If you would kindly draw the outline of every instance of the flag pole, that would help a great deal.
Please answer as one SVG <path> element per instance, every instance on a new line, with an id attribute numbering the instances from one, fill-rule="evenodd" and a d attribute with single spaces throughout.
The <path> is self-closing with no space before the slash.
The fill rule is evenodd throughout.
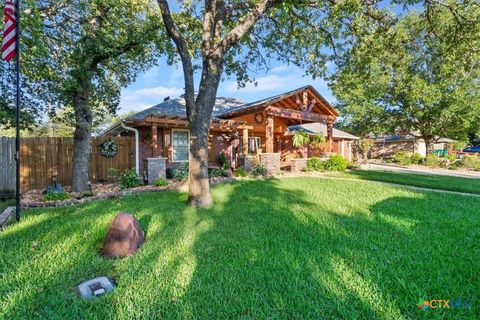
<path id="1" fill-rule="evenodd" d="M 16 165 L 16 221 L 19 222 L 20 220 L 20 160 L 20 108 L 21 104 L 20 91 L 20 32 L 20 0 L 16 0 L 16 40 L 16 101 L 16 151 L 15 155 Z"/>

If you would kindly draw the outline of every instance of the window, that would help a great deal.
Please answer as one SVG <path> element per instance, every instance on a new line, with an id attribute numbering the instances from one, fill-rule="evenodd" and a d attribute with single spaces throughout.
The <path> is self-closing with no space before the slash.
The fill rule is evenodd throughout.
<path id="1" fill-rule="evenodd" d="M 248 147 L 249 153 L 255 153 L 261 146 L 261 138 L 259 137 L 249 137 L 249 143 Z"/>
<path id="2" fill-rule="evenodd" d="M 189 131 L 183 130 L 172 130 L 172 137 L 173 159 L 174 162 L 184 162 L 188 161 L 189 151 Z"/>

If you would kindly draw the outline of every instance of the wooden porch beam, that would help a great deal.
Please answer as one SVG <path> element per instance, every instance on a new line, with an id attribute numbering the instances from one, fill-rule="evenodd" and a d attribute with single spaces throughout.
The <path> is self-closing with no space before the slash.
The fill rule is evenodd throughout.
<path id="1" fill-rule="evenodd" d="M 334 116 L 321 115 L 319 114 L 308 112 L 304 112 L 296 110 L 282 108 L 270 106 L 266 108 L 267 115 L 275 116 L 277 117 L 293 119 L 300 120 L 305 120 L 309 121 L 326 123 L 335 121 L 336 117 Z"/>
<path id="2" fill-rule="evenodd" d="M 242 138 L 243 142 L 243 152 L 245 157 L 249 156 L 248 155 L 248 139 L 249 141 L 248 132 L 248 128 L 244 128 L 243 130 L 243 134 Z"/>
<path id="3" fill-rule="evenodd" d="M 273 148 L 274 140 L 274 122 L 273 115 L 267 114 L 266 127 L 266 153 L 273 153 L 274 151 L 274 146 Z"/>
<path id="4" fill-rule="evenodd" d="M 153 123 L 152 122 L 151 131 L 152 140 L 151 143 L 152 153 L 152 157 L 154 158 L 158 157 L 158 131 L 157 124 Z"/>

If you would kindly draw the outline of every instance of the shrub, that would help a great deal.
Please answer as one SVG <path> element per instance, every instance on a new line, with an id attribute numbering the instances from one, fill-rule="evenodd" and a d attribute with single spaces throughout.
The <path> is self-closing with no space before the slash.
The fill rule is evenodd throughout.
<path id="1" fill-rule="evenodd" d="M 439 167 L 441 164 L 440 158 L 437 155 L 433 154 L 428 154 L 425 159 L 425 165 L 431 167 Z"/>
<path id="2" fill-rule="evenodd" d="M 313 158 L 308 159 L 306 164 L 305 171 L 323 171 L 325 168 L 325 164 L 320 158 L 316 157 L 311 157 Z"/>
<path id="3" fill-rule="evenodd" d="M 410 162 L 413 164 L 421 164 L 423 161 L 423 157 L 418 153 L 416 152 L 412 154 L 410 158 Z"/>
<path id="4" fill-rule="evenodd" d="M 121 174 L 120 179 L 120 189 L 123 190 L 139 186 L 140 182 L 140 179 L 138 175 L 134 169 L 131 169 Z"/>
<path id="5" fill-rule="evenodd" d="M 120 174 L 119 170 L 116 168 L 112 167 L 108 169 L 108 174 L 107 179 L 113 182 L 117 182 L 119 178 Z"/>
<path id="6" fill-rule="evenodd" d="M 467 147 L 467 142 L 461 141 L 456 141 L 452 144 L 454 145 L 454 150 L 462 150 Z"/>
<path id="7" fill-rule="evenodd" d="M 480 158 L 474 155 L 465 155 L 462 161 L 462 167 L 473 170 L 480 170 Z"/>
<path id="8" fill-rule="evenodd" d="M 234 173 L 236 177 L 246 177 L 248 173 L 247 172 L 244 167 L 240 167 L 236 169 L 235 173 Z"/>
<path id="9" fill-rule="evenodd" d="M 61 201 L 70 198 L 70 194 L 66 192 L 49 192 L 51 193 L 46 193 L 43 197 L 44 201 Z"/>
<path id="10" fill-rule="evenodd" d="M 167 168 L 166 171 L 166 178 L 169 179 L 173 179 L 174 177 L 175 168 Z"/>
<path id="11" fill-rule="evenodd" d="M 253 169 L 252 168 L 251 174 L 254 176 L 262 176 L 266 175 L 266 169 L 263 164 L 259 163 L 258 164 L 257 163 Z"/>
<path id="12" fill-rule="evenodd" d="M 166 178 L 160 177 L 155 180 L 154 185 L 158 187 L 168 186 L 168 182 Z"/>
<path id="13" fill-rule="evenodd" d="M 228 166 L 226 154 L 223 152 L 222 152 L 218 155 L 217 160 L 218 163 L 221 167 L 225 167 L 227 164 Z"/>
<path id="14" fill-rule="evenodd" d="M 173 178 L 178 181 L 184 181 L 188 180 L 189 167 L 188 162 L 184 162 L 175 168 L 173 175 Z"/>
<path id="15" fill-rule="evenodd" d="M 327 160 L 324 165 L 325 169 L 329 171 L 344 171 L 348 168 L 349 162 L 340 155 L 331 155 Z"/>
<path id="16" fill-rule="evenodd" d="M 404 165 L 408 165 L 412 164 L 412 160 L 410 154 L 405 151 L 399 151 L 394 155 L 393 160 L 394 162 L 399 163 Z"/>
<path id="17" fill-rule="evenodd" d="M 216 168 L 209 170 L 209 177 L 229 177 L 230 175 L 230 171 L 226 169 L 222 168 Z"/>

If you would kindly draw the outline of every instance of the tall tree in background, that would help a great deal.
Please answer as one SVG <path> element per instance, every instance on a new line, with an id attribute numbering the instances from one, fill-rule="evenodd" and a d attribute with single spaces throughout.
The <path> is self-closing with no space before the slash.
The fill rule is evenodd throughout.
<path id="1" fill-rule="evenodd" d="M 75 125 L 74 137 L 72 191 L 83 192 L 88 190 L 88 172 L 93 113 L 115 113 L 118 106 L 121 89 L 133 81 L 138 73 L 151 65 L 155 59 L 155 51 L 152 44 L 158 33 L 157 19 L 152 19 L 156 8 L 151 6 L 148 0 L 72 0 L 70 1 L 39 1 L 36 7 L 32 8 L 31 19 L 36 21 L 36 31 L 43 40 L 38 44 L 43 54 L 37 60 L 38 66 L 43 69 L 41 82 L 56 96 L 48 107 L 55 108 L 66 108 L 73 111 L 73 117 Z"/>
<path id="2" fill-rule="evenodd" d="M 324 76 L 329 56 L 337 53 L 349 44 L 353 28 L 358 20 L 368 23 L 383 23 L 388 17 L 386 10 L 380 8 L 380 2 L 365 0 L 354 1 L 318 0 L 274 0 L 230 1 L 211 0 L 182 2 L 172 13 L 168 0 L 158 0 L 165 29 L 175 46 L 184 72 L 186 106 L 191 135 L 189 161 L 189 205 L 200 207 L 209 206 L 212 202 L 209 188 L 208 173 L 208 135 L 212 111 L 218 87 L 223 75 L 236 77 L 240 87 L 249 79 L 248 70 L 267 67 L 270 59 L 275 59 L 301 67 L 308 74 L 314 77 Z M 198 69 L 200 74 L 200 82 L 195 95 L 194 73 Z"/>
<path id="3" fill-rule="evenodd" d="M 400 131 L 416 134 L 424 139 L 428 148 L 440 135 L 465 140 L 468 133 L 475 129 L 480 119 L 480 49 L 480 9 L 478 5 L 450 1 L 448 5 L 426 6 L 424 11 L 409 13 L 386 30 L 368 25 L 357 26 L 361 34 L 351 46 L 339 64 L 339 71 L 333 79 L 333 90 L 339 101 L 338 107 L 344 116 L 343 125 L 356 134 L 379 133 Z"/>

